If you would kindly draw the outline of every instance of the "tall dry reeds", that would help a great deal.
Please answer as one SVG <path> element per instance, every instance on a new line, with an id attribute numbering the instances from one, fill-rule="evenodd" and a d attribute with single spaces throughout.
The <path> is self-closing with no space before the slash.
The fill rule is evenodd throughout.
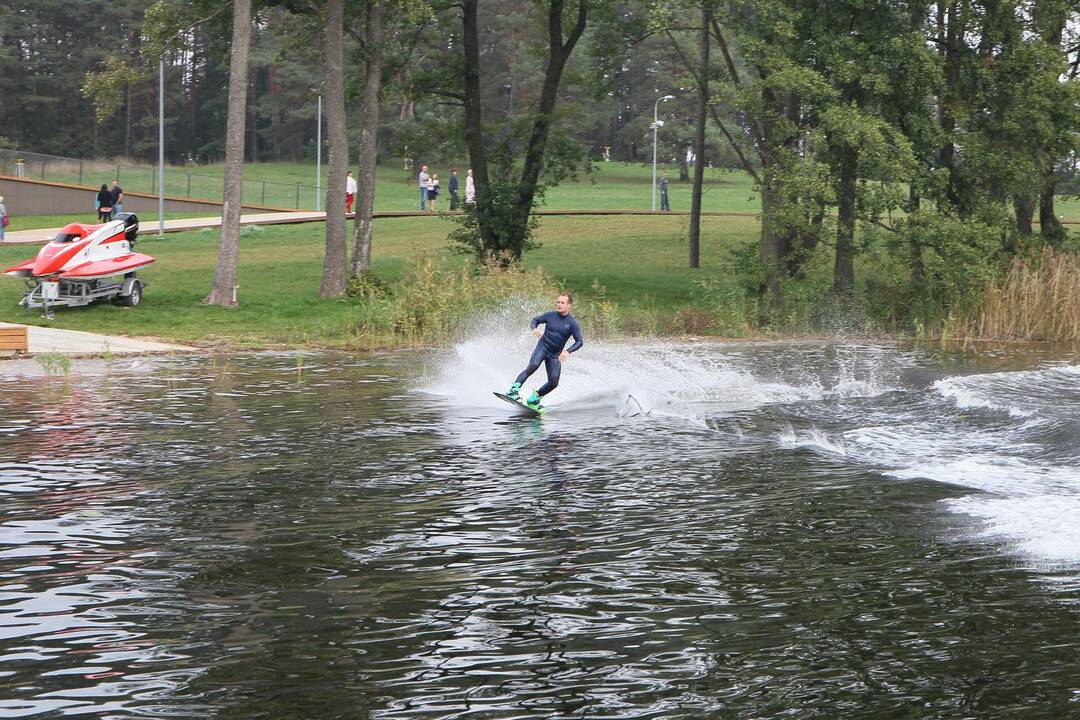
<path id="1" fill-rule="evenodd" d="M 369 281 L 357 284 L 358 306 L 351 333 L 396 344 L 434 344 L 450 340 L 462 325 L 479 310 L 495 307 L 514 297 L 550 299 L 553 303 L 559 288 L 539 270 L 524 270 L 516 266 L 507 267 L 497 262 L 480 265 L 470 262 L 455 268 L 442 267 L 431 258 L 419 256 L 410 262 L 401 281 L 391 286 L 378 286 Z"/>
<path id="2" fill-rule="evenodd" d="M 1063 341 L 1080 341 L 1080 256 L 1072 253 L 1060 253 L 1046 247 L 1035 257 L 1015 259 L 1004 277 L 988 286 L 980 304 L 964 315 L 952 318 L 946 323 L 945 334 L 955 336 L 965 335 L 982 339 L 1014 340 Z"/>

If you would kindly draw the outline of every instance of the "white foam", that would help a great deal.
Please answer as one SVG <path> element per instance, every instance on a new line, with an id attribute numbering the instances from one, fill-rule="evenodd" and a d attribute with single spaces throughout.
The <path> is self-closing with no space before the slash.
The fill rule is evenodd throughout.
<path id="1" fill-rule="evenodd" d="M 1080 494 L 1080 469 L 1035 464 L 1020 458 L 1003 455 L 972 455 L 950 461 L 917 464 L 885 473 L 900 479 L 927 479 L 982 491 L 1018 497 L 1052 493 L 1062 496 Z"/>
<path id="2" fill-rule="evenodd" d="M 1006 412 L 1013 417 L 1030 417 L 1060 412 L 1067 416 L 1074 416 L 1080 396 L 1074 376 L 1080 372 L 1080 366 L 1062 366 L 1035 370 L 993 373 L 977 375 L 945 378 L 934 383 L 933 388 L 943 396 L 950 399 L 961 409 L 982 408 Z"/>
<path id="3" fill-rule="evenodd" d="M 974 532 L 975 538 L 1008 543 L 1017 553 L 1042 563 L 1074 565 L 1080 561 L 1080 495 L 1042 494 L 1032 494 L 1022 496 L 1008 497 L 969 496 L 943 501 L 950 510 L 983 520 L 983 526 Z"/>
<path id="4" fill-rule="evenodd" d="M 798 432 L 788 423 L 781 431 L 778 437 L 778 442 L 782 447 L 791 448 L 803 447 L 812 449 L 832 455 L 846 456 L 848 452 L 842 439 L 838 437 L 831 437 L 816 427 L 812 427 Z"/>
<path id="5" fill-rule="evenodd" d="M 704 343 L 692 345 L 656 341 L 598 342 L 586 338 L 586 346 L 564 363 L 559 388 L 551 397 L 551 403 L 614 407 L 639 406 L 643 413 L 655 412 L 696 420 L 705 414 L 755 408 L 766 404 L 820 399 L 825 393 L 818 384 L 791 385 L 780 382 L 763 382 L 734 364 L 721 346 Z M 476 315 L 451 350 L 438 354 L 428 378 L 421 384 L 423 391 L 443 397 L 451 404 L 468 407 L 498 403 L 491 391 L 506 389 L 525 365 L 537 341 L 528 329 L 528 320 L 544 308 L 518 299 L 498 309 Z M 547 380 L 542 366 L 525 384 L 525 393 L 537 388 Z"/>
<path id="6" fill-rule="evenodd" d="M 961 409 L 984 408 L 1006 412 L 1013 417 L 1028 417 L 1034 414 L 1034 410 L 1015 406 L 1002 401 L 999 395 L 995 394 L 992 388 L 985 387 L 975 379 L 967 377 L 941 379 L 933 384 L 933 388 L 943 396 L 954 401 L 957 407 Z"/>

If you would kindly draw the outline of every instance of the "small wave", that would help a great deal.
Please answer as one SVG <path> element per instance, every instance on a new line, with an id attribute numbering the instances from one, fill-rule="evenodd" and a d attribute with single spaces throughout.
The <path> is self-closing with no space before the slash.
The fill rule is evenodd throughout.
<path id="1" fill-rule="evenodd" d="M 983 526 L 974 533 L 977 538 L 1008 543 L 1016 553 L 1043 564 L 1074 565 L 1080 562 L 1080 495 L 1032 494 L 1010 497 L 970 496 L 942 501 L 951 511 L 964 514 L 983 521 Z"/>
<path id="2" fill-rule="evenodd" d="M 1024 371 L 1004 372 L 946 378 L 933 383 L 933 389 L 962 409 L 983 408 L 1007 413 L 1013 417 L 1029 418 L 1038 415 L 1060 415 L 1073 416 L 1080 401 L 1080 390 L 1077 386 L 1075 375 L 1080 372 L 1080 367 L 1066 366 Z"/>
<path id="3" fill-rule="evenodd" d="M 917 479 L 922 478 L 1003 495 L 1026 496 L 1054 493 L 1060 496 L 1067 496 L 1075 493 L 1080 494 L 1080 469 L 1034 464 L 1020 458 L 999 455 L 967 457 L 952 461 L 921 464 L 890 471 L 885 474 L 901 479 Z"/>
<path id="4" fill-rule="evenodd" d="M 782 447 L 791 448 L 805 447 L 810 448 L 834 455 L 846 456 L 848 452 L 841 438 L 831 437 L 819 429 L 815 427 L 800 431 L 796 431 L 789 423 L 783 428 L 778 437 L 778 442 Z"/>

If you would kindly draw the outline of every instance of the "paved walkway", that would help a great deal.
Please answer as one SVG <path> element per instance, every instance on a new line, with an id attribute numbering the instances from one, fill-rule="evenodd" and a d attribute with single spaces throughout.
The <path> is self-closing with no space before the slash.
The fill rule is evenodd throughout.
<path id="1" fill-rule="evenodd" d="M 268 213 L 246 214 L 241 216 L 241 225 L 256 225 L 303 222 L 325 222 L 325 212 L 280 212 L 278 213 Z M 52 239 L 61 228 L 50 228 L 19 231 L 6 233 L 4 244 L 42 244 Z M 170 233 L 207 228 L 221 227 L 222 217 L 205 217 L 170 220 L 164 222 L 164 232 Z M 140 219 L 140 235 L 147 236 L 157 235 L 158 230 L 158 220 Z"/>
<path id="2" fill-rule="evenodd" d="M 85 332 L 33 326 L 26 326 L 28 335 L 28 350 L 29 354 L 52 353 L 75 356 L 92 355 L 120 355 L 195 351 L 196 348 L 143 339 L 120 336 L 102 335 Z M 12 323 L 0 323 L 0 326 L 12 326 Z"/>

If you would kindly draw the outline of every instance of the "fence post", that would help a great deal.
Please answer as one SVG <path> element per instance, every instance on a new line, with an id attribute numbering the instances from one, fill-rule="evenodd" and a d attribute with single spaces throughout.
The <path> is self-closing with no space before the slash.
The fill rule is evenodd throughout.
<path id="1" fill-rule="evenodd" d="M 191 198 L 191 175 L 189 172 L 187 175 L 187 197 Z"/>
<path id="2" fill-rule="evenodd" d="M 43 180 L 45 179 L 46 161 L 45 159 L 42 159 L 42 164 L 41 175 L 40 179 Z"/>
<path id="3" fill-rule="evenodd" d="M 265 205 L 265 197 L 266 185 L 266 181 L 262 181 L 262 188 L 261 203 L 259 204 Z"/>
<path id="4" fill-rule="evenodd" d="M 120 165 L 117 165 L 116 170 L 116 174 L 114 179 L 119 183 L 120 179 Z"/>
<path id="5" fill-rule="evenodd" d="M 296 184 L 296 193 L 295 208 L 299 211 L 300 184 Z"/>
<path id="6" fill-rule="evenodd" d="M 156 173 L 151 175 L 152 181 L 151 194 L 156 193 Z"/>
<path id="7" fill-rule="evenodd" d="M 84 161 L 80 161 L 79 166 L 79 179 L 78 184 L 82 185 L 83 181 L 83 171 Z"/>

